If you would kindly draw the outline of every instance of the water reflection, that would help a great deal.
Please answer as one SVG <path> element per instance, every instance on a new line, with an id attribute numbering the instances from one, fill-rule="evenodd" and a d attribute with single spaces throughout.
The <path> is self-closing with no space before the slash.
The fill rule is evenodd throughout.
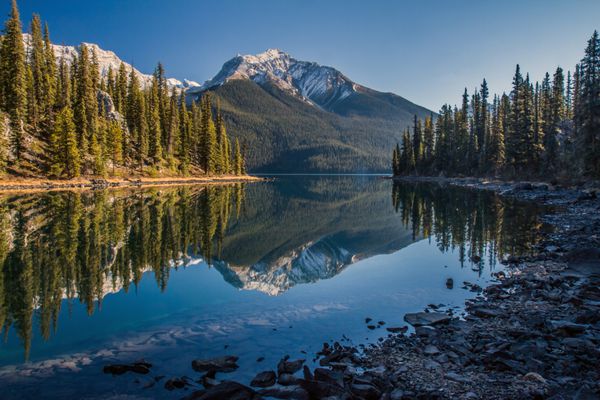
<path id="1" fill-rule="evenodd" d="M 0 324 L 6 333 L 12 326 L 22 341 L 26 359 L 29 353 L 34 313 L 37 318 L 41 335 L 47 340 L 57 328 L 57 319 L 65 298 L 69 304 L 76 299 L 85 305 L 89 315 L 102 306 L 102 299 L 108 292 L 126 291 L 138 284 L 144 272 L 152 271 L 160 290 L 166 289 L 170 269 L 184 265 L 195 257 L 202 256 L 212 260 L 214 247 L 219 250 L 231 215 L 239 215 L 244 191 L 242 184 L 230 186 L 197 188 L 187 187 L 132 191 L 52 192 L 44 194 L 11 196 L 0 199 Z"/>
<path id="2" fill-rule="evenodd" d="M 392 199 L 394 209 L 401 214 L 403 225 L 412 231 L 413 237 L 422 236 L 436 241 L 438 248 L 443 252 L 458 249 L 461 266 L 469 259 L 480 272 L 483 267 L 485 257 L 492 269 L 498 259 L 502 260 L 509 255 L 520 255 L 529 252 L 537 240 L 542 225 L 538 216 L 538 210 L 535 205 L 520 203 L 513 199 L 502 199 L 489 191 L 477 191 L 446 185 L 400 182 L 393 184 Z"/>
<path id="3" fill-rule="evenodd" d="M 47 341 L 57 329 L 57 321 L 62 308 L 82 302 L 90 316 L 101 306 L 106 294 L 135 289 L 145 272 L 151 271 L 158 287 L 163 291 L 167 289 L 170 271 L 203 259 L 218 271 L 229 284 L 237 288 L 280 295 L 292 287 L 334 277 L 352 263 L 375 255 L 392 253 L 422 238 L 435 241 L 442 252 L 457 248 L 461 263 L 472 265 L 480 271 L 487 259 L 492 267 L 497 258 L 528 251 L 535 242 L 540 225 L 536 212 L 529 207 L 500 199 L 492 194 L 426 184 L 394 184 L 390 201 L 390 181 L 338 177 L 334 178 L 288 178 L 269 183 L 241 185 L 125 190 L 102 190 L 90 192 L 57 192 L 0 196 L 0 325 L 6 334 L 10 330 L 18 336 L 28 358 L 34 329 Z"/>

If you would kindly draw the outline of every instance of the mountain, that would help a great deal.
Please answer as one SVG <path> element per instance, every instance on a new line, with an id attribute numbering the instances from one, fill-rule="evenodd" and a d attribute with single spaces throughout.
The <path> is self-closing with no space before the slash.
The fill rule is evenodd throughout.
<path id="1" fill-rule="evenodd" d="M 250 170 L 260 172 L 380 172 L 389 170 L 389 149 L 401 139 L 402 129 L 411 125 L 414 115 L 423 118 L 433 112 L 395 94 L 379 92 L 356 83 L 334 68 L 296 59 L 276 48 L 257 55 L 239 55 L 225 63 L 219 73 L 212 79 L 200 86 L 187 89 L 187 100 L 198 100 L 203 93 L 210 91 L 218 97 L 231 134 L 239 138 L 247 150 L 247 159 Z"/>

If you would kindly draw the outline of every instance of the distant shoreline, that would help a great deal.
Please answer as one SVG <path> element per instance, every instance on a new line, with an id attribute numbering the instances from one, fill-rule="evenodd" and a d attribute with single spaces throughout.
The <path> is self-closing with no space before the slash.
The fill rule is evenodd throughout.
<path id="1" fill-rule="evenodd" d="M 0 177 L 0 193 L 11 191 L 31 191 L 54 190 L 85 189 L 152 186 L 186 185 L 203 184 L 224 184 L 265 181 L 265 178 L 249 175 L 238 176 L 233 175 L 217 176 L 163 177 L 152 178 L 150 177 L 140 177 L 120 178 L 116 177 L 108 178 L 102 178 L 88 177 L 67 180 L 36 178 Z"/>

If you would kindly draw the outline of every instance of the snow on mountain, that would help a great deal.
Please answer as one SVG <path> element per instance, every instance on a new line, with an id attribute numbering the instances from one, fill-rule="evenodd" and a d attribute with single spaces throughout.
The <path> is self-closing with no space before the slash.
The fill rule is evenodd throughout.
<path id="1" fill-rule="evenodd" d="M 88 47 L 89 51 L 95 51 L 98 59 L 101 77 L 106 77 L 110 67 L 116 75 L 121 63 L 123 63 L 128 73 L 133 69 L 139 81 L 144 88 L 150 85 L 152 81 L 152 75 L 143 73 L 138 70 L 128 63 L 119 58 L 114 52 L 102 49 L 96 44 L 82 42 Z M 57 63 L 62 57 L 69 66 L 75 58 L 79 56 L 79 46 L 73 46 L 52 44 Z M 167 84 L 169 88 L 175 87 L 181 89 L 186 89 L 201 86 L 196 82 L 188 80 L 181 81 L 174 78 L 167 78 Z M 23 39 L 27 50 L 32 37 L 28 34 L 23 34 Z"/>
<path id="2" fill-rule="evenodd" d="M 199 87 L 188 90 L 188 94 L 200 93 L 205 90 L 219 86 L 231 80 L 240 79 L 249 79 L 259 84 L 270 83 L 287 92 L 299 97 L 308 102 L 326 109 L 331 109 L 335 103 L 341 101 L 355 92 L 361 87 L 353 82 L 339 71 L 331 67 L 322 66 L 317 63 L 297 60 L 281 50 L 275 49 L 271 49 L 256 55 L 238 55 L 224 64 L 221 70 L 215 77 Z"/>

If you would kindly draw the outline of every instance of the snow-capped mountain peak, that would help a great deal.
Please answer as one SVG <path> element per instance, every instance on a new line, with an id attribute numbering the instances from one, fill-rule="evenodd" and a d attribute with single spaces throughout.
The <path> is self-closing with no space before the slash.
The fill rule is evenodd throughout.
<path id="1" fill-rule="evenodd" d="M 189 94 L 198 93 L 224 84 L 232 80 L 241 79 L 251 80 L 259 84 L 270 83 L 287 92 L 321 108 L 329 110 L 338 102 L 351 95 L 360 87 L 334 68 L 320 65 L 314 62 L 301 61 L 294 58 L 287 53 L 279 49 L 269 49 L 264 52 L 254 55 L 239 55 L 226 62 L 219 73 L 200 87 L 189 90 Z"/>
<path id="2" fill-rule="evenodd" d="M 152 81 L 152 75 L 142 73 L 131 65 L 121 59 L 112 51 L 102 49 L 98 44 L 83 42 L 81 44 L 86 46 L 90 52 L 95 52 L 98 60 L 100 73 L 102 77 L 106 77 L 110 68 L 116 74 L 122 62 L 128 72 L 133 70 L 143 88 L 150 85 Z M 69 66 L 75 58 L 79 57 L 80 51 L 80 46 L 73 46 L 52 44 L 57 62 L 62 58 Z M 181 81 L 174 78 L 168 78 L 167 84 L 169 88 L 187 89 L 201 86 L 196 82 L 187 80 Z M 23 40 L 27 50 L 30 46 L 31 38 L 31 34 L 23 33 Z"/>

